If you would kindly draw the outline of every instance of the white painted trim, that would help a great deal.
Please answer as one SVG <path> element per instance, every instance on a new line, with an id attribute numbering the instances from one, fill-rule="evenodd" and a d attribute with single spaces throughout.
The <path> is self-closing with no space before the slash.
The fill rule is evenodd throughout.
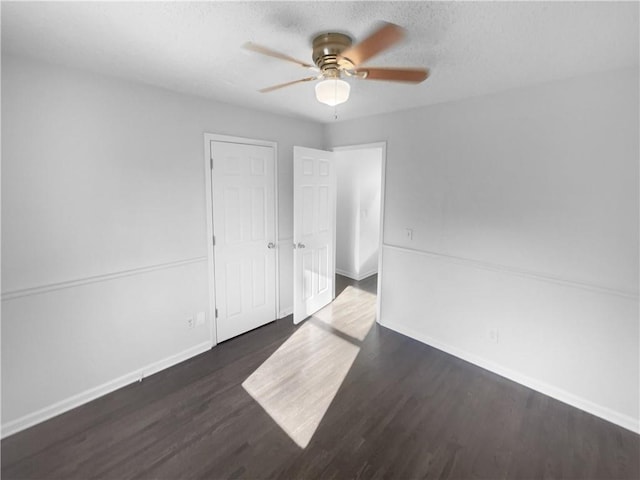
<path id="1" fill-rule="evenodd" d="M 469 258 L 453 256 L 435 252 L 416 249 L 384 243 L 384 247 L 397 251 L 406 252 L 427 256 L 439 258 L 450 262 L 472 266 L 478 268 L 537 280 L 586 290 L 638 300 L 640 298 L 637 292 L 626 291 L 604 286 L 577 281 L 558 277 L 550 274 L 522 269 L 505 265 L 482 261 Z"/>
<path id="2" fill-rule="evenodd" d="M 18 298 L 46 293 L 53 291 L 77 287 L 89 284 L 107 281 L 129 276 L 139 275 L 159 270 L 168 269 L 205 261 L 207 258 L 202 256 L 164 263 L 134 268 L 127 270 L 77 279 L 15 290 L 2 293 L 2 302 Z"/>
<path id="3" fill-rule="evenodd" d="M 349 278 L 353 280 L 357 280 L 358 275 L 356 273 L 349 271 L 344 270 L 342 269 L 336 268 L 335 271 L 336 273 Z"/>
<path id="4" fill-rule="evenodd" d="M 4 438 L 37 424 L 45 421 L 121 388 L 182 362 L 190 358 L 205 352 L 212 348 L 212 344 L 207 341 L 183 351 L 153 363 L 98 386 L 92 388 L 12 421 L 2 425 L 0 437 Z"/>
<path id="5" fill-rule="evenodd" d="M 212 345 L 217 345 L 217 332 L 215 314 L 215 287 L 213 237 L 213 194 L 210 163 L 212 158 L 211 153 L 211 141 L 271 147 L 274 154 L 274 208 L 275 236 L 277 240 L 279 234 L 278 201 L 278 153 L 277 142 L 264 140 L 216 134 L 204 133 L 204 154 L 207 226 L 207 258 L 208 264 L 210 324 L 211 340 Z M 279 314 L 280 292 L 279 257 L 278 248 L 276 248 L 275 257 L 275 306 L 274 317 Z"/>
<path id="6" fill-rule="evenodd" d="M 361 273 L 359 278 L 358 281 L 361 281 L 366 279 L 378 273 L 378 271 L 379 270 L 375 269 L 367 272 Z"/>
<path id="7" fill-rule="evenodd" d="M 212 159 L 211 152 L 211 143 L 213 135 L 204 133 L 204 164 L 206 219 L 207 238 L 205 239 L 207 247 L 207 257 L 209 314 L 209 320 L 208 325 L 210 336 L 211 345 L 217 345 L 217 333 L 215 313 L 215 286 L 214 263 L 213 240 L 213 197 L 211 175 L 211 163 Z"/>
<path id="8" fill-rule="evenodd" d="M 281 319 L 293 314 L 293 306 L 291 306 L 280 311 L 278 318 L 279 319 Z"/>
<path id="9" fill-rule="evenodd" d="M 280 311 L 280 257 L 279 250 L 280 252 L 279 243 L 279 199 L 278 176 L 279 169 L 278 168 L 278 147 L 277 142 L 270 142 L 273 144 L 274 154 L 274 203 L 275 241 L 276 245 L 275 252 L 275 261 L 276 275 L 275 286 L 276 302 L 275 307 L 276 319 L 277 315 Z"/>
<path id="10" fill-rule="evenodd" d="M 378 270 L 376 269 L 363 273 L 359 274 L 352 272 L 348 272 L 344 270 L 336 268 L 336 273 L 349 278 L 356 281 L 360 281 L 378 273 Z"/>
<path id="11" fill-rule="evenodd" d="M 384 233 L 385 204 L 386 200 L 386 177 L 387 155 L 387 146 L 386 142 L 382 142 L 382 165 L 381 172 L 382 176 L 381 181 L 381 197 L 380 220 L 379 256 L 378 261 L 378 269 L 376 305 L 376 319 L 378 323 L 382 323 L 381 315 L 382 309 L 382 279 L 383 275 Z"/>
<path id="12" fill-rule="evenodd" d="M 381 315 L 382 293 L 383 263 L 384 229 L 384 218 L 386 195 L 386 175 L 387 153 L 387 145 L 386 141 L 365 144 L 334 147 L 332 151 L 356 150 L 372 148 L 381 148 L 382 152 L 381 164 L 381 194 L 380 217 L 380 227 L 378 251 L 378 267 L 377 271 L 378 275 L 377 284 L 376 307 L 376 321 L 382 325 Z"/>
<path id="13" fill-rule="evenodd" d="M 535 379 L 463 350 L 441 342 L 421 333 L 392 321 L 385 321 L 384 326 L 401 334 L 466 361 L 560 401 L 615 424 L 636 433 L 640 433 L 640 421 L 631 417 L 597 404 L 552 385 Z"/>

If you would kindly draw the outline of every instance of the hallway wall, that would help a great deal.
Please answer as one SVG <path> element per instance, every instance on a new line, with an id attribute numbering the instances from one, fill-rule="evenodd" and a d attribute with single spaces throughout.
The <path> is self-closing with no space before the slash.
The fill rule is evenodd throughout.
<path id="1" fill-rule="evenodd" d="M 378 260 L 380 221 L 382 151 L 380 147 L 354 150 L 336 150 L 337 189 L 336 242 L 336 272 L 356 280 L 360 280 L 376 273 L 378 268 Z"/>

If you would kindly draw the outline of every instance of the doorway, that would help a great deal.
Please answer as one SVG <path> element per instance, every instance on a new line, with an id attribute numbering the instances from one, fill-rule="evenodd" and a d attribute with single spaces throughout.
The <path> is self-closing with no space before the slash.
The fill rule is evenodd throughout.
<path id="1" fill-rule="evenodd" d="M 338 147 L 334 148 L 337 181 L 336 248 L 336 274 L 347 278 L 336 278 L 336 284 L 340 285 L 346 282 L 354 281 L 364 286 L 374 282 L 377 293 L 377 316 L 379 320 L 380 291 L 382 258 L 384 191 L 384 179 L 386 163 L 386 142 Z"/>
<path id="2" fill-rule="evenodd" d="M 384 176 L 386 160 L 386 142 L 339 147 L 326 151 L 294 147 L 294 323 L 298 323 L 335 299 L 336 271 L 356 281 L 371 277 L 378 291 L 381 281 L 384 191 Z M 316 261 L 316 256 L 307 255 L 308 263 L 303 262 L 306 252 L 306 242 L 298 240 L 306 235 L 319 238 L 327 254 L 320 257 L 330 262 Z M 336 262 L 337 238 L 339 234 L 342 252 L 340 260 Z M 342 184 L 342 203 L 337 200 L 338 182 Z M 326 228 L 315 228 L 316 221 L 323 217 Z M 380 295 L 376 301 L 376 319 L 380 316 Z M 312 294 L 320 291 L 325 292 L 317 297 Z M 346 259 L 350 264 L 339 263 Z M 325 279 L 323 283 L 315 279 Z M 324 197 L 320 194 L 324 188 Z M 342 216 L 338 222 L 336 216 Z M 320 235 L 322 229 L 326 235 Z M 321 197 L 328 201 L 321 202 Z M 338 172 L 338 162 L 341 166 Z"/>
<path id="3" fill-rule="evenodd" d="M 369 148 L 342 150 L 336 151 L 335 161 L 337 178 L 336 253 L 336 272 L 357 281 L 362 280 L 377 273 L 381 214 L 382 148 Z"/>

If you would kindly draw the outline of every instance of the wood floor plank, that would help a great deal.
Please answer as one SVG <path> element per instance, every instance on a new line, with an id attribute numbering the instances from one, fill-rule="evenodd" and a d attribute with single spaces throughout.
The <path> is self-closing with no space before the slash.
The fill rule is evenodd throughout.
<path id="1" fill-rule="evenodd" d="M 210 351 L 2 441 L 2 479 L 311 478 L 533 479 L 531 478 L 640 479 L 640 436 L 373 323 L 377 277 L 374 276 L 357 283 L 339 275 L 336 282 L 337 301 L 297 327 L 289 316 L 219 345 Z M 312 434 L 306 447 L 301 448 L 278 422 L 295 420 Z M 305 390 L 329 405 L 320 417 L 303 414 L 311 407 L 303 402 Z M 287 411 L 307 405 L 298 413 Z M 356 351 L 355 359 L 344 352 Z"/>

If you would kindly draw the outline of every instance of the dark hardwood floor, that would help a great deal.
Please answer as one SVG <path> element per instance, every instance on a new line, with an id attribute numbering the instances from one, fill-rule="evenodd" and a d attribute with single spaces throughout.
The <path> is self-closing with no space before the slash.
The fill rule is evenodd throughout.
<path id="1" fill-rule="evenodd" d="M 82 479 L 173 478 L 341 478 L 525 479 L 562 478 L 585 479 L 640 479 L 639 436 L 437 350 L 374 324 L 376 276 L 359 283 L 338 277 L 336 302 L 297 327 L 287 317 L 224 343 L 196 357 L 2 441 L 2 478 Z"/>

